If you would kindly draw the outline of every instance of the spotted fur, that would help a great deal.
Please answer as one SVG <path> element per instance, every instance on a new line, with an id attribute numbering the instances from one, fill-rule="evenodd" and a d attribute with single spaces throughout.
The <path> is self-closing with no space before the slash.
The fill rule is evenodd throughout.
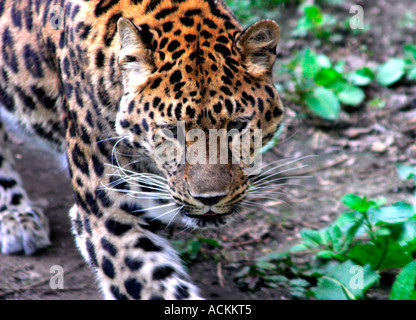
<path id="1" fill-rule="evenodd" d="M 13 117 L 21 128 L 67 156 L 76 204 L 69 210 L 76 242 L 82 254 L 96 274 L 105 298 L 114 299 L 199 299 L 199 295 L 182 266 L 177 254 L 163 236 L 164 227 L 174 221 L 194 226 L 221 225 L 237 213 L 239 204 L 247 192 L 248 179 L 244 171 L 246 164 L 194 164 L 173 159 L 167 162 L 155 161 L 158 130 L 176 129 L 180 120 L 187 130 L 200 129 L 207 132 L 211 129 L 261 129 L 264 144 L 272 137 L 282 118 L 283 108 L 273 83 L 272 73 L 279 33 L 278 24 L 269 20 L 262 20 L 243 30 L 230 10 L 219 0 L 2 0 L 0 4 L 0 101 L 3 119 Z M 8 139 L 2 126 L 2 147 L 0 151 L 0 240 L 2 253 L 24 252 L 31 254 L 38 249 L 49 245 L 47 221 L 43 213 L 32 206 L 24 190 L 6 147 Z M 193 143 L 187 141 L 184 147 L 187 151 Z M 163 142 L 169 141 L 169 137 L 161 135 Z"/>

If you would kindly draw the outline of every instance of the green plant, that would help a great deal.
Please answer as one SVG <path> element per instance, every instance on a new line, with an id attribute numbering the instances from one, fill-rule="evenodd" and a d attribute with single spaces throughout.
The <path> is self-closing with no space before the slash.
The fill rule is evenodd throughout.
<path id="1" fill-rule="evenodd" d="M 341 21 L 333 15 L 322 12 L 321 8 L 317 5 L 307 5 L 303 7 L 303 15 L 297 20 L 296 25 L 291 34 L 294 37 L 305 37 L 309 35 L 312 35 L 318 39 L 332 42 L 336 42 L 342 39 L 343 34 L 348 33 L 355 35 L 369 31 L 371 29 L 370 25 L 364 25 L 364 29 L 352 29 L 350 26 L 350 16 L 343 21 Z M 339 2 L 337 1 L 329 1 L 332 2 Z M 331 3 L 334 4 L 341 4 L 339 3 Z"/>
<path id="2" fill-rule="evenodd" d="M 331 32 L 334 28 L 336 24 L 336 18 L 331 15 L 322 13 L 320 7 L 315 5 L 305 6 L 303 9 L 303 14 L 297 21 L 296 26 L 292 32 L 292 36 L 299 37 L 304 37 L 310 34 L 314 34 L 318 38 L 323 39 L 327 39 L 331 36 Z"/>
<path id="3" fill-rule="evenodd" d="M 339 61 L 333 65 L 327 56 L 323 55 L 318 55 L 313 49 L 308 48 L 303 51 L 298 53 L 290 62 L 281 68 L 281 73 L 286 73 L 290 75 L 290 80 L 287 86 L 287 91 L 292 92 L 292 95 L 288 97 L 297 103 L 305 106 L 308 110 L 322 118 L 329 120 L 334 120 L 338 118 L 342 104 L 352 106 L 358 106 L 365 100 L 365 93 L 361 87 L 367 85 L 373 80 L 375 76 L 371 69 L 367 68 L 358 69 L 350 73 L 344 72 L 344 61 Z"/>
<path id="4" fill-rule="evenodd" d="M 379 66 L 377 70 L 376 78 L 378 83 L 383 86 L 389 86 L 399 81 L 405 76 L 408 81 L 416 80 L 416 44 L 408 44 L 403 47 L 404 53 L 404 58 L 392 58 L 387 61 Z"/>
<path id="5" fill-rule="evenodd" d="M 181 260 L 183 261 L 186 266 L 190 266 L 194 262 L 198 260 L 203 254 L 203 246 L 208 245 L 212 247 L 223 247 L 219 241 L 212 239 L 200 237 L 195 237 L 186 241 L 182 239 L 172 240 L 172 244 L 175 249 L 179 252 Z"/>
<path id="6" fill-rule="evenodd" d="M 391 205 L 384 205 L 386 199 L 371 200 L 352 194 L 343 196 L 342 201 L 351 210 L 340 215 L 336 221 L 325 228 L 319 230 L 305 229 L 300 234 L 302 241 L 285 252 L 274 252 L 257 260 L 255 264 L 243 270 L 239 275 L 239 281 L 253 290 L 264 283 L 268 285 L 285 285 L 290 280 L 284 275 L 289 274 L 296 279 L 309 280 L 309 285 L 303 285 L 304 290 L 297 290 L 305 297 L 313 297 L 317 299 L 348 299 L 353 300 L 365 298 L 366 291 L 380 280 L 380 271 L 401 268 L 400 272 L 392 286 L 390 299 L 416 299 L 415 285 L 416 281 L 416 262 L 412 257 L 416 250 L 416 206 L 409 203 L 401 202 Z M 416 188 L 416 167 L 400 165 L 396 168 L 401 179 L 413 179 Z M 300 256 L 306 256 L 306 259 L 299 260 Z M 246 279 L 250 279 L 247 285 Z"/>

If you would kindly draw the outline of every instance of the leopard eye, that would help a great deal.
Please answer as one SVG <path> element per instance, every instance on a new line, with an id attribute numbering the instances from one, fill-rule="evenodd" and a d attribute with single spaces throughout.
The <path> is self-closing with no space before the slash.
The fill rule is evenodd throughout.
<path id="1" fill-rule="evenodd" d="M 249 123 L 245 120 L 236 119 L 238 120 L 233 120 L 229 121 L 227 128 L 227 131 L 234 130 L 232 129 L 237 130 L 240 132 L 246 128 L 248 124 Z"/>
<path id="2" fill-rule="evenodd" d="M 124 62 L 128 63 L 131 62 L 138 62 L 138 61 L 137 57 L 131 55 L 127 55 L 126 57 L 125 55 Z"/>

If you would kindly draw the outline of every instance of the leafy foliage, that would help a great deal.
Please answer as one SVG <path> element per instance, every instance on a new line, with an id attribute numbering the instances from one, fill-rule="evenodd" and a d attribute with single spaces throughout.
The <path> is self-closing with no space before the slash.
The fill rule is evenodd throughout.
<path id="1" fill-rule="evenodd" d="M 416 281 L 416 265 L 412 258 L 416 250 L 416 206 L 409 203 L 401 202 L 391 205 L 385 205 L 385 199 L 369 200 L 365 197 L 347 193 L 341 200 L 351 210 L 341 214 L 334 223 L 325 228 L 319 230 L 305 229 L 300 234 L 302 241 L 285 252 L 275 252 L 265 257 L 260 258 L 254 265 L 242 271 L 239 275 L 240 282 L 245 283 L 246 279 L 250 279 L 248 287 L 254 289 L 263 283 L 289 283 L 282 275 L 289 270 L 298 279 L 310 280 L 309 286 L 302 286 L 304 297 L 313 297 L 317 299 L 346 299 L 353 300 L 365 298 L 365 292 L 379 281 L 381 271 L 399 268 L 402 269 L 392 286 L 390 299 L 416 299 L 415 285 Z M 402 179 L 413 179 L 416 187 L 416 167 L 402 165 L 397 167 L 399 175 Z M 308 255 L 310 259 L 297 265 L 296 258 L 300 255 Z M 316 279 L 316 286 L 312 283 L 311 279 Z"/>
<path id="2" fill-rule="evenodd" d="M 357 69 L 350 73 L 344 72 L 344 61 L 339 61 L 333 64 L 328 57 L 322 54 L 318 54 L 309 47 L 303 51 L 298 53 L 290 62 L 282 67 L 280 72 L 290 74 L 290 81 L 286 86 L 288 91 L 292 91 L 291 99 L 295 102 L 304 105 L 310 111 L 318 116 L 328 120 L 334 120 L 338 118 L 341 109 L 341 105 L 358 106 L 365 100 L 365 93 L 361 87 L 367 85 L 373 80 L 375 76 L 371 69 L 367 68 Z"/>
<path id="3" fill-rule="evenodd" d="M 404 53 L 404 58 L 399 58 L 395 57 L 390 59 L 381 65 L 380 65 L 378 69 L 376 78 L 378 83 L 383 86 L 389 86 L 399 81 L 405 76 L 408 81 L 416 80 L 416 44 L 408 44 L 403 47 Z"/>

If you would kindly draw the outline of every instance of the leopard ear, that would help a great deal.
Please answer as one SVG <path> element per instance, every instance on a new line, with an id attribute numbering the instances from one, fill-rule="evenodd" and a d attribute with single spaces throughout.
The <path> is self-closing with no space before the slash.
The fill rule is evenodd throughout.
<path id="1" fill-rule="evenodd" d="M 256 77 L 260 77 L 266 75 L 271 76 L 272 69 L 276 56 L 276 48 L 280 35 L 280 29 L 276 22 L 269 20 L 261 20 L 251 25 L 241 33 L 237 41 L 237 46 L 241 53 L 249 74 Z"/>
<path id="2" fill-rule="evenodd" d="M 120 40 L 121 48 L 118 59 L 122 71 L 124 88 L 128 87 L 132 85 L 137 86 L 145 83 L 151 74 L 154 67 L 153 63 L 152 52 L 148 47 L 148 45 L 144 40 L 141 34 L 142 30 L 127 18 L 120 18 L 117 24 L 117 28 Z"/>

